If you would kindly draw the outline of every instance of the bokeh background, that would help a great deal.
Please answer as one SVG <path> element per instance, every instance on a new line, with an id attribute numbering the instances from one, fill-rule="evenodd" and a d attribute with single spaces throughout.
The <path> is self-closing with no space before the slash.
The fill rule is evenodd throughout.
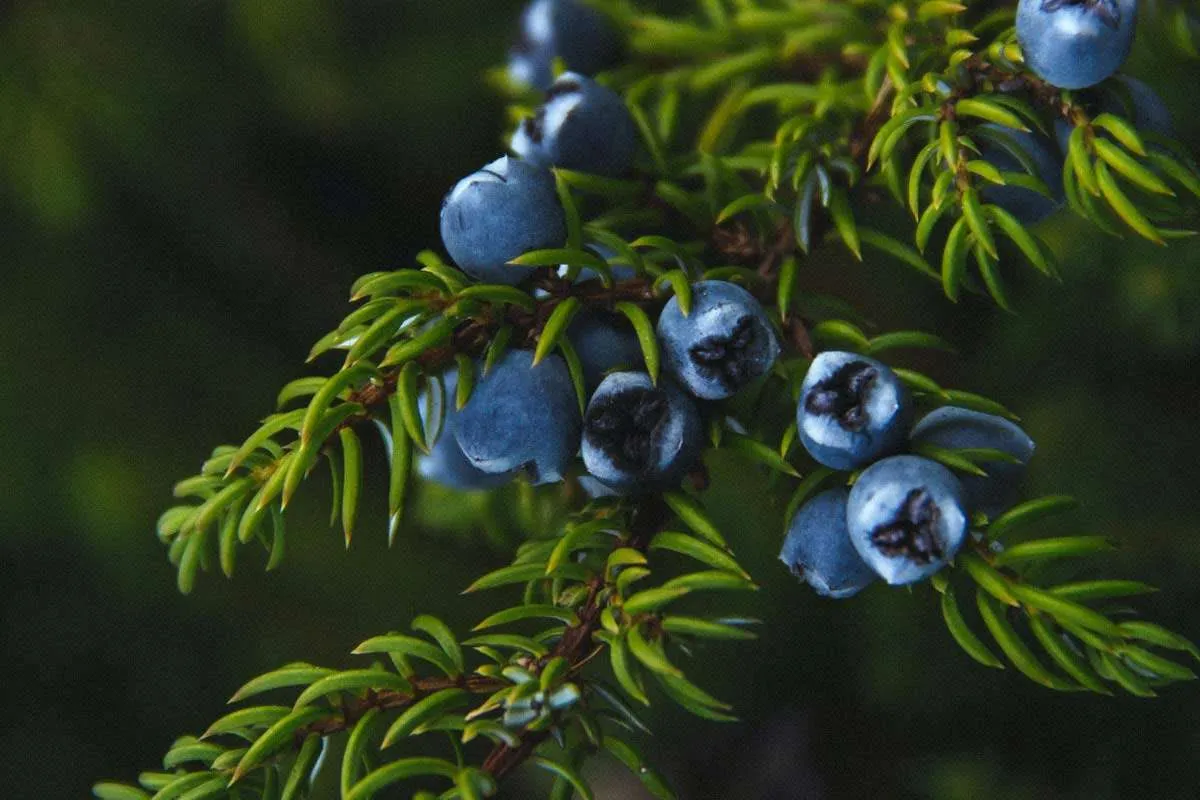
<path id="1" fill-rule="evenodd" d="M 152 529 L 176 478 L 193 473 L 215 443 L 239 440 L 270 407 L 277 387 L 301 373 L 308 346 L 343 316 L 348 285 L 360 273 L 403 265 L 436 242 L 439 199 L 455 179 L 498 154 L 504 111 L 480 77 L 504 52 L 518 4 L 515 0 L 177 0 L 16 0 L 0 4 L 0 749 L 0 783 L 8 797 L 79 798 L 94 779 L 153 769 L 175 734 L 202 729 L 244 679 L 296 658 L 343 666 L 354 643 L 431 609 L 464 626 L 479 613 L 457 590 L 505 555 L 503 543 L 475 532 L 409 529 L 391 552 L 384 547 L 382 479 L 372 481 L 366 522 L 350 552 L 324 523 L 323 491 L 309 491 L 292 519 L 289 557 L 274 575 L 246 569 L 232 582 L 209 576 L 185 599 Z M 819 600 L 778 565 L 779 513 L 753 472 L 717 467 L 724 480 L 712 506 L 739 552 L 765 588 L 744 607 L 767 621 L 764 638 L 749 648 L 703 650 L 690 670 L 738 707 L 745 723 L 722 727 L 659 708 L 651 751 L 685 798 L 1193 798 L 1200 794 L 1200 687 L 1183 685 L 1157 701 L 1052 695 L 1012 673 L 980 669 L 951 643 L 927 587 L 911 593 L 874 588 L 848 604 Z M 1200 245 L 1183 243 L 1169 250 L 1108 238 L 1062 215 L 1046 231 L 1065 264 L 1063 284 L 1018 276 L 1019 317 L 970 298 L 956 307 L 894 265 L 816 259 L 806 267 L 809 283 L 853 299 L 877 323 L 941 330 L 963 353 L 918 363 L 947 383 L 991 394 L 1020 411 L 1039 444 L 1030 491 L 1073 493 L 1085 501 L 1078 528 L 1119 537 L 1128 545 L 1107 564 L 1114 574 L 1150 580 L 1164 589 L 1142 607 L 1193 637 L 1200 637 Z M 1200 63 L 1158 63 L 1162 49 L 1142 41 L 1131 69 L 1160 89 L 1194 151 L 1200 122 L 1193 105 Z M 640 797 L 635 786 L 601 766 L 596 775 L 602 798 Z"/>

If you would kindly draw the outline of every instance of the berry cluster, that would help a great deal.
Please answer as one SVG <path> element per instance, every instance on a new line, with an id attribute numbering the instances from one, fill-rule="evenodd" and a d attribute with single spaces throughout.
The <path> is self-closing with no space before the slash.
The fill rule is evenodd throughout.
<path id="1" fill-rule="evenodd" d="M 940 407 L 912 426 L 913 402 L 905 386 L 890 368 L 875 360 L 848 352 L 826 352 L 815 358 L 803 385 L 796 421 L 802 444 L 816 461 L 834 470 L 861 470 L 851 489 L 831 489 L 809 500 L 793 517 L 780 558 L 820 594 L 837 598 L 852 596 L 879 576 L 890 584 L 910 584 L 927 578 L 949 563 L 964 542 L 973 514 L 998 515 L 1015 503 L 1018 486 L 1035 445 L 1022 429 L 1002 417 L 957 407 Z M 899 453 L 908 448 L 918 451 L 971 451 L 989 461 L 987 474 L 956 474 L 933 458 Z"/>
<path id="2" fill-rule="evenodd" d="M 520 474 L 537 485 L 566 479 L 579 452 L 586 470 L 580 484 L 593 496 L 648 493 L 673 488 L 700 463 L 708 403 L 729 398 L 770 371 L 780 353 L 779 335 L 763 307 L 744 287 L 725 281 L 707 280 L 692 286 L 689 309 L 674 296 L 659 312 L 656 333 L 666 375 L 659 381 L 647 371 L 641 346 L 628 321 L 599 307 L 574 318 L 565 336 L 579 357 L 589 400 L 581 415 L 569 367 L 559 354 L 537 360 L 532 351 L 513 349 L 487 367 L 465 406 L 454 409 L 458 374 L 451 369 L 440 384 L 441 397 L 426 396 L 423 409 L 437 409 L 442 428 L 431 433 L 431 452 L 418 458 L 418 470 L 426 478 L 460 490 L 491 489 Z M 799 439 L 816 462 L 839 471 L 860 471 L 852 489 L 829 490 L 808 501 L 792 520 L 781 558 L 823 595 L 849 597 L 879 576 L 894 585 L 924 580 L 950 561 L 964 542 L 973 512 L 995 516 L 1010 505 L 1034 444 L 1020 428 L 1005 419 L 960 408 L 941 408 L 913 425 L 913 402 L 905 386 L 887 365 L 851 352 L 824 352 L 815 359 L 803 383 L 796 413 Z M 510 264 L 528 250 L 563 248 L 567 234 L 552 167 L 620 177 L 630 171 L 639 141 L 635 124 L 621 97 L 580 72 L 566 72 L 551 80 L 555 59 L 582 71 L 598 69 L 620 54 L 608 40 L 603 16 L 571 0 L 538 0 L 525 11 L 522 44 L 513 52 L 509 75 L 545 90 L 543 104 L 519 125 L 510 144 L 513 152 L 460 181 L 445 199 L 441 216 L 443 242 L 458 267 L 479 280 L 515 286 L 531 277 L 537 268 Z M 955 474 L 933 459 L 901 453 L 910 446 L 995 451 L 988 477 Z M 1048 140 L 991 126 L 1026 152 L 1047 184 L 1061 186 L 1062 157 Z M 994 187 L 992 200 L 1027 221 L 1047 215 L 1058 203 L 1022 187 Z M 1017 168 L 1016 155 L 985 143 L 983 155 L 1001 169 Z M 1052 14 L 1066 6 L 1081 14 L 1099 15 L 1102 4 L 1043 3 L 1041 13 Z M 1135 102 L 1154 109 L 1143 87 L 1133 83 Z M 630 268 L 617 265 L 615 279 L 633 278 Z M 577 281 L 596 280 L 596 274 L 584 271 Z"/>

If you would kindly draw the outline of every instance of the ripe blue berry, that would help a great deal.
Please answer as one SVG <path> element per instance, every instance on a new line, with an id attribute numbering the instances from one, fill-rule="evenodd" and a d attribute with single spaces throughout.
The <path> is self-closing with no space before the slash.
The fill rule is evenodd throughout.
<path id="1" fill-rule="evenodd" d="M 509 75 L 515 82 L 541 89 L 548 87 L 553 79 L 553 61 L 560 57 L 570 70 L 591 76 L 618 63 L 622 55 L 623 45 L 620 35 L 606 17 L 578 0 L 536 0 L 528 5 L 521 18 L 519 40 L 510 52 Z"/>
<path id="2" fill-rule="evenodd" d="M 829 351 L 819 354 L 813 361 L 803 383 L 797 411 L 797 423 L 801 442 L 812 457 L 821 464 L 837 470 L 857 469 L 900 449 L 905 442 L 912 413 L 911 394 L 893 371 L 879 361 L 848 352 Z"/>
<path id="3" fill-rule="evenodd" d="M 566 238 L 565 215 L 557 196 L 553 174 L 549 170 L 508 157 L 502 157 L 460 181 L 447 196 L 441 209 L 441 233 L 445 247 L 453 260 L 463 271 L 481 281 L 512 285 L 518 283 L 532 273 L 533 268 L 507 265 L 509 261 L 531 250 L 562 247 Z"/>
<path id="4" fill-rule="evenodd" d="M 477 469 L 466 459 L 455 437 L 455 430 L 458 412 L 455 408 L 455 398 L 458 378 L 457 369 L 452 368 L 443 374 L 442 381 L 443 388 L 440 398 L 428 389 L 421 398 L 420 411 L 430 445 L 430 453 L 417 455 L 417 472 L 422 477 L 453 489 L 466 490 L 483 490 L 495 488 L 505 483 L 513 477 L 512 473 L 491 474 Z M 440 430 L 434 424 L 440 415 L 441 419 Z"/>
<path id="5" fill-rule="evenodd" d="M 981 193 L 985 201 L 1000 206 L 1025 224 L 1033 224 L 1042 220 L 1059 208 L 1063 201 L 1062 179 L 1063 159 L 1052 141 L 1038 134 L 1020 131 L 989 123 L 982 126 L 995 132 L 1014 148 L 1018 148 L 1036 169 L 1033 174 L 1044 182 L 1054 197 L 1048 197 L 1034 190 L 1012 185 L 1000 185 L 988 184 Z M 1002 172 L 1027 173 L 1018 157 L 1003 147 L 980 138 L 981 157 Z"/>
<path id="6" fill-rule="evenodd" d="M 579 74 L 563 73 L 547 91 L 544 104 L 518 127 L 511 144 L 513 151 L 527 161 L 545 167 L 559 167 L 607 176 L 618 176 L 628 172 L 632 165 L 638 142 L 638 133 L 634 122 L 622 98 L 616 93 Z"/>
<path id="7" fill-rule="evenodd" d="M 617 370 L 639 370 L 644 368 L 642 349 L 632 326 L 624 316 L 603 310 L 591 310 L 578 314 L 567 329 L 567 338 L 575 348 L 583 370 L 587 392 L 594 392 L 607 373 Z"/>
<path id="8" fill-rule="evenodd" d="M 826 491 L 808 500 L 797 512 L 791 522 L 779 557 L 798 578 L 805 580 L 818 594 L 836 599 L 847 598 L 856 594 L 876 579 L 876 574 L 862 559 L 851 541 L 847 524 L 848 489 L 840 488 Z"/>
<path id="9" fill-rule="evenodd" d="M 728 282 L 711 280 L 693 285 L 691 313 L 685 317 L 675 296 L 668 301 L 659 318 L 657 332 L 665 368 L 690 393 L 703 399 L 716 400 L 730 397 L 747 384 L 767 373 L 779 355 L 780 346 L 772 325 L 758 301 L 743 288 Z"/>
<path id="10" fill-rule="evenodd" d="M 852 542 L 863 560 L 888 583 L 894 585 L 911 584 L 930 577 L 954 557 L 966 537 L 969 522 L 962 485 L 949 470 L 936 462 L 916 456 L 900 455 L 879 461 L 863 472 L 851 490 L 847 508 L 847 522 Z"/>
<path id="11" fill-rule="evenodd" d="M 656 388 L 648 374 L 640 372 L 617 372 L 605 378 L 591 399 L 585 417 L 582 444 L 583 459 L 588 472 L 606 486 L 621 492 L 644 492 L 667 488 L 678 483 L 698 459 L 702 446 L 702 428 L 700 414 L 693 400 L 668 381 L 661 381 Z"/>
<path id="12" fill-rule="evenodd" d="M 1128 55 L 1132 46 L 1136 24 L 1137 0 L 1020 0 L 1017 12 L 1017 35 L 1023 51 L 1026 64 L 1039 76 L 1055 86 L 1066 89 L 1078 89 L 1096 85 L 1116 72 Z"/>
<path id="13" fill-rule="evenodd" d="M 1019 485 L 1035 449 L 1035 444 L 1025 431 L 1012 422 L 1001 417 L 961 408 L 946 406 L 931 412 L 914 426 L 911 436 L 914 445 L 926 443 L 949 449 L 975 449 L 984 448 L 1002 451 L 1019 460 L 1019 464 L 996 461 L 980 464 L 989 476 L 960 475 L 959 480 L 963 487 L 968 508 L 973 512 L 982 512 L 993 518 L 1011 507 L 1017 501 Z"/>
<path id="14" fill-rule="evenodd" d="M 500 474 L 518 470 L 524 471 L 534 485 L 560 481 L 578 451 L 581 422 L 576 394 L 565 362 L 557 355 L 549 356 L 537 366 L 532 366 L 533 353 L 525 350 L 510 350 L 479 380 L 468 403 L 459 413 L 454 425 L 454 436 L 471 466 L 491 474 Z"/>

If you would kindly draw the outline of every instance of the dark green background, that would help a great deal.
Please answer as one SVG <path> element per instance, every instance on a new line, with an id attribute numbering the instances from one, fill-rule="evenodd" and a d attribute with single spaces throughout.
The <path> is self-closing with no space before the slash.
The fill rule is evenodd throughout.
<path id="1" fill-rule="evenodd" d="M 284 382 L 302 373 L 307 346 L 343 316 L 347 286 L 360 273 L 408 264 L 417 250 L 437 243 L 437 204 L 453 180 L 498 154 L 504 115 L 481 81 L 482 70 L 503 57 L 517 3 L 506 0 L 247 0 L 226 2 L 62 1 L 0 5 L 0 590 L 0 755 L 0 790 L 8 797 L 81 798 L 92 780 L 153 768 L 175 734 L 202 729 L 245 678 L 297 658 L 344 666 L 353 644 L 431 609 L 464 626 L 484 609 L 456 591 L 506 554 L 476 536 L 405 532 L 392 552 L 384 549 L 381 464 L 371 477 L 366 523 L 349 554 L 321 521 L 324 492 L 310 491 L 292 519 L 291 552 L 279 573 L 203 579 L 193 597 L 181 597 L 152 528 L 176 478 L 193 473 L 212 445 L 244 436 Z M 781 525 L 757 481 L 717 467 L 726 479 L 712 502 L 730 538 L 765 589 L 745 605 L 769 623 L 759 644 L 700 652 L 691 674 L 737 705 L 746 722 L 722 727 L 663 710 L 650 748 L 685 797 L 1186 798 L 1200 792 L 1198 687 L 1180 686 L 1156 701 L 1054 695 L 1016 676 L 978 668 L 950 642 L 927 586 L 910 593 L 876 588 L 851 603 L 822 602 L 774 562 Z M 919 363 L 947 383 L 994 395 L 1022 413 L 1040 446 L 1030 491 L 1075 493 L 1086 503 L 1079 528 L 1120 537 L 1128 546 L 1107 565 L 1114 574 L 1151 580 L 1165 589 L 1142 606 L 1194 638 L 1200 637 L 1199 467 L 1200 246 L 1185 243 L 1166 252 L 1113 240 L 1063 217 L 1047 233 L 1064 259 L 1065 283 L 1052 285 L 1017 266 L 1021 316 L 1011 317 L 976 299 L 955 307 L 893 265 L 813 259 L 803 280 L 855 300 L 876 322 L 941 330 L 961 346 L 962 358 L 937 357 Z M 1193 147 L 1200 122 L 1192 110 L 1199 66 L 1153 64 L 1144 42 L 1133 69 L 1162 90 Z M 596 773 L 602 797 L 636 797 L 628 783 Z"/>

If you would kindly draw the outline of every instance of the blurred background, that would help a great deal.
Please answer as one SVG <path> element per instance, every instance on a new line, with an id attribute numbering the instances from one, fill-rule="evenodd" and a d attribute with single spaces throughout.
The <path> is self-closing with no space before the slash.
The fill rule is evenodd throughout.
<path id="1" fill-rule="evenodd" d="M 391 552 L 385 548 L 382 472 L 370 483 L 367 519 L 350 552 L 324 523 L 324 491 L 308 491 L 291 521 L 290 555 L 276 574 L 245 569 L 231 582 L 209 575 L 184 599 L 152 530 L 175 479 L 194 473 L 214 444 L 240 440 L 271 407 L 277 388 L 302 373 L 308 346 L 343 316 L 351 279 L 364 272 L 407 265 L 418 250 L 437 243 L 437 209 L 448 186 L 501 151 L 502 108 L 480 76 L 504 55 L 519 3 L 514 0 L 254 0 L 151 2 L 147 0 L 20 0 L 0 4 L 0 497 L 0 785 L 9 797 L 80 798 L 94 780 L 154 768 L 174 736 L 206 727 L 244 679 L 295 659 L 347 666 L 352 645 L 430 609 L 463 626 L 480 615 L 458 589 L 507 555 L 494 536 L 409 529 Z M 744 609 L 767 620 L 763 640 L 749 648 L 703 650 L 689 673 L 737 706 L 745 723 L 722 727 L 659 708 L 649 750 L 685 798 L 1195 798 L 1200 792 L 1200 688 L 1185 685 L 1154 701 L 1052 694 L 1013 674 L 979 668 L 953 645 L 927 586 L 910 593 L 875 587 L 847 604 L 819 600 L 776 562 L 780 516 L 754 472 L 718 463 L 713 509 L 740 555 L 765 588 Z M 1077 528 L 1118 537 L 1128 545 L 1106 565 L 1114 576 L 1151 580 L 1164 589 L 1141 607 L 1193 638 L 1200 638 L 1200 245 L 1185 242 L 1167 250 L 1110 239 L 1062 215 L 1045 230 L 1064 263 L 1062 285 L 1015 272 L 1020 317 L 971 298 L 956 307 L 894 265 L 813 259 L 806 280 L 851 299 L 879 324 L 940 330 L 963 352 L 916 363 L 946 383 L 995 396 L 1020 412 L 1039 445 L 1030 491 L 1075 493 L 1085 504 Z M 1181 137 L 1196 149 L 1200 117 L 1192 112 L 1200 63 L 1158 64 L 1144 41 L 1130 70 L 1155 85 L 1175 112 Z M 639 797 L 638 789 L 602 763 L 595 774 L 601 798 Z"/>

